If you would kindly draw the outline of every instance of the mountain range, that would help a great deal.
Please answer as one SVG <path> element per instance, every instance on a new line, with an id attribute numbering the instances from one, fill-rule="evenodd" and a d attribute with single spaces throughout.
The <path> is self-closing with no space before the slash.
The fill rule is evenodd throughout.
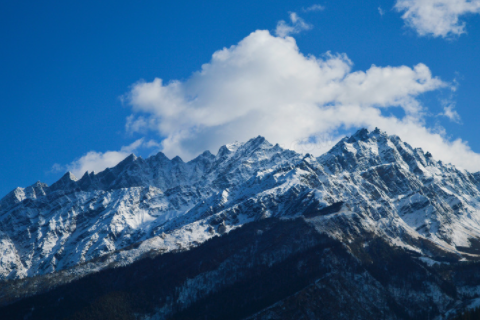
<path id="1" fill-rule="evenodd" d="M 187 163 L 178 157 L 169 160 L 162 152 L 145 159 L 131 155 L 114 167 L 98 173 L 86 173 L 79 180 L 69 172 L 51 186 L 38 182 L 26 188 L 17 188 L 0 200 L 0 314 L 10 319 L 449 319 L 462 309 L 480 306 L 480 173 L 472 173 L 434 159 L 433 155 L 380 130 L 361 129 L 351 136 L 343 138 L 328 152 L 318 157 L 284 149 L 260 136 L 246 142 L 223 145 L 215 156 L 207 151 Z"/>

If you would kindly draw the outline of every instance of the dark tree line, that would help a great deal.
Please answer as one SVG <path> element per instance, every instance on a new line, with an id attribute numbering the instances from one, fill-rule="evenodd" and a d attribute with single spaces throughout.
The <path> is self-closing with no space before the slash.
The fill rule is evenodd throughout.
<path id="1" fill-rule="evenodd" d="M 455 317 L 451 320 L 480 320 L 480 308 L 477 307 L 477 308 L 463 312 L 462 314 Z"/>

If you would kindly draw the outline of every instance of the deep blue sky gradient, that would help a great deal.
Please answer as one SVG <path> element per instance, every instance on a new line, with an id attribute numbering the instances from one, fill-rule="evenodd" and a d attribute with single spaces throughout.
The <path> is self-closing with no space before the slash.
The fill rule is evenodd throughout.
<path id="1" fill-rule="evenodd" d="M 418 36 L 404 26 L 399 13 L 392 10 L 395 1 L 351 1 L 346 0 L 310 1 L 182 1 L 155 1 L 151 0 L 129 1 L 23 1 L 3 0 L 0 10 L 0 136 L 0 197 L 18 186 L 27 186 L 38 180 L 51 184 L 63 174 L 51 171 L 53 163 L 68 164 L 91 150 L 100 151 L 117 150 L 141 137 L 125 133 L 125 119 L 130 113 L 128 106 L 123 106 L 119 97 L 127 92 L 132 84 L 141 79 L 151 81 L 155 76 L 165 80 L 184 79 L 210 60 L 213 51 L 233 45 L 257 29 L 274 30 L 278 20 L 288 20 L 288 12 L 295 11 L 315 28 L 295 36 L 301 53 L 319 56 L 327 51 L 345 53 L 354 63 L 354 70 L 366 70 L 372 65 L 412 66 L 420 62 L 424 63 L 444 81 L 458 80 L 458 90 L 452 97 L 447 91 L 423 95 L 422 100 L 434 115 L 442 111 L 440 99 L 452 98 L 462 119 L 462 124 L 453 123 L 444 117 L 428 117 L 429 125 L 441 124 L 451 137 L 467 140 L 474 151 L 480 152 L 479 104 L 480 98 L 480 16 L 467 17 L 467 34 L 452 40 Z M 302 8 L 316 3 L 326 6 L 326 10 L 318 12 L 302 12 Z M 381 16 L 378 11 L 380 5 L 386 14 Z"/>

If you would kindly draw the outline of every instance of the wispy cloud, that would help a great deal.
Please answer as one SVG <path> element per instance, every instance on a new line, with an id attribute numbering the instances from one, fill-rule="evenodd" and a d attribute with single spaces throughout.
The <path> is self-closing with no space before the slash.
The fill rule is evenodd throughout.
<path id="1" fill-rule="evenodd" d="M 408 26 L 415 30 L 421 36 L 431 35 L 435 37 L 448 37 L 461 35 L 466 32 L 465 28 L 466 24 L 460 18 L 468 14 L 476 14 L 480 13 L 480 0 L 397 0 L 395 7 L 396 11 L 403 12 L 402 18 Z"/>
<path id="2" fill-rule="evenodd" d="M 323 5 L 317 4 L 313 4 L 315 5 L 312 5 L 306 8 L 302 8 L 303 13 L 304 12 L 321 11 L 325 10 L 325 7 Z"/>
<path id="3" fill-rule="evenodd" d="M 379 13 L 382 17 L 385 13 L 385 12 L 379 5 L 378 10 Z"/>
<path id="4" fill-rule="evenodd" d="M 290 24 L 282 20 L 278 22 L 276 27 L 275 34 L 280 37 L 285 37 L 289 36 L 293 34 L 297 34 L 305 30 L 313 29 L 312 28 L 313 26 L 307 23 L 294 12 L 290 13 L 290 19 L 291 23 Z"/>
<path id="5" fill-rule="evenodd" d="M 438 115 L 446 117 L 452 121 L 453 122 L 460 124 L 461 122 L 461 118 L 457 111 L 455 109 L 455 105 L 451 104 L 449 104 L 444 106 L 444 110 L 443 113 L 441 113 Z"/>

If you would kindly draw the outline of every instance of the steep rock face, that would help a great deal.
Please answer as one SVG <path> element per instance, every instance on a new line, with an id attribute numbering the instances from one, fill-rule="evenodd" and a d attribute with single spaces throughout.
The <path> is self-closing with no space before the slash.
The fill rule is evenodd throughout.
<path id="1" fill-rule="evenodd" d="M 472 174 L 435 160 L 431 155 L 377 129 L 372 132 L 362 129 L 352 136 L 344 138 L 327 153 L 317 158 L 310 155 L 302 155 L 269 143 L 261 136 L 246 142 L 223 146 L 215 156 L 207 152 L 186 163 L 178 157 L 170 160 L 161 153 L 146 159 L 130 156 L 116 166 L 97 174 L 87 173 L 79 180 L 68 173 L 50 187 L 40 183 L 24 189 L 17 188 L 0 201 L 1 250 L 6 253 L 0 265 L 1 279 L 15 279 L 64 271 L 74 278 L 113 265 L 127 265 L 151 251 L 160 252 L 189 249 L 217 235 L 224 234 L 249 222 L 270 217 L 310 216 L 317 230 L 343 242 L 361 238 L 368 234 L 380 237 L 389 243 L 429 256 L 434 252 L 472 259 L 477 259 L 477 241 L 480 237 L 480 197 L 478 173 Z"/>
<path id="2" fill-rule="evenodd" d="M 477 187 L 480 187 L 480 172 L 476 172 L 478 173 L 474 173 L 473 176 L 476 182 Z"/>
<path id="3" fill-rule="evenodd" d="M 380 202 L 384 208 L 388 208 L 414 231 L 423 236 L 434 241 L 447 248 L 454 250 L 458 247 L 469 246 L 470 238 L 476 238 L 480 236 L 479 229 L 479 190 L 475 176 L 467 172 L 435 160 L 427 151 L 426 155 L 421 149 L 415 149 L 395 136 L 389 136 L 377 130 L 371 133 L 361 130 L 351 137 L 343 139 L 328 153 L 318 158 L 318 161 L 334 175 L 348 177 L 356 180 L 363 185 L 366 195 L 376 202 Z"/>

